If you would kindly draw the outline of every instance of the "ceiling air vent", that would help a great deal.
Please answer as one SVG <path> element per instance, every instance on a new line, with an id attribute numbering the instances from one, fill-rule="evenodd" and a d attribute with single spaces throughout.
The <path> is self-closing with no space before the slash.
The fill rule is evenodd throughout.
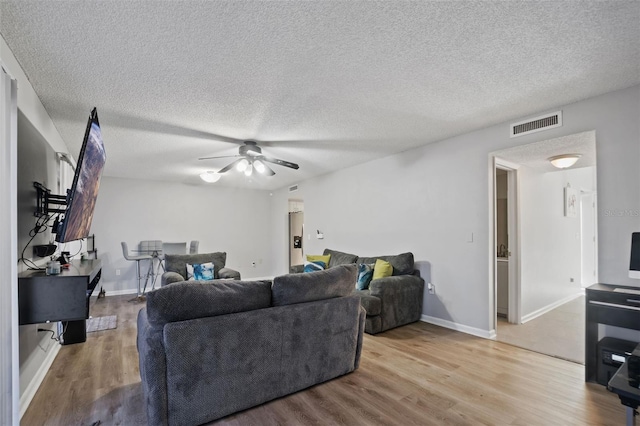
<path id="1" fill-rule="evenodd" d="M 289 187 L 289 192 L 296 192 L 298 190 L 298 186 L 297 184 Z"/>
<path id="2" fill-rule="evenodd" d="M 516 137 L 540 131 L 562 126 L 562 111 L 558 111 L 550 114 L 511 124 L 510 129 L 510 137 Z"/>

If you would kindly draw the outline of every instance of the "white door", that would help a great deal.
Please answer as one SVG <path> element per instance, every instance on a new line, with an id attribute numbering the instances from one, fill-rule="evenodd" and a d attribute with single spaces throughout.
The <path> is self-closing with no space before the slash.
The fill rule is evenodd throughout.
<path id="1" fill-rule="evenodd" d="M 597 241 L 596 228 L 596 216 L 595 212 L 596 204 L 596 194 L 591 192 L 581 194 L 580 214 L 581 222 L 581 284 L 583 288 L 590 286 L 598 281 L 597 272 L 597 250 L 596 245 Z"/>

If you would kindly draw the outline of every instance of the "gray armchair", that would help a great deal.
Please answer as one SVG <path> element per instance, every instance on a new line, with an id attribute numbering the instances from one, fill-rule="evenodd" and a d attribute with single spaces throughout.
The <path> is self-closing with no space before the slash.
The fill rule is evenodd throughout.
<path id="1" fill-rule="evenodd" d="M 165 254 L 165 271 L 161 278 L 161 287 L 173 283 L 187 280 L 186 264 L 200 264 L 210 262 L 214 263 L 214 279 L 233 279 L 240 280 L 241 276 L 239 272 L 230 268 L 225 268 L 226 260 L 226 252 L 217 252 L 213 253 L 190 254 L 178 255 Z"/>

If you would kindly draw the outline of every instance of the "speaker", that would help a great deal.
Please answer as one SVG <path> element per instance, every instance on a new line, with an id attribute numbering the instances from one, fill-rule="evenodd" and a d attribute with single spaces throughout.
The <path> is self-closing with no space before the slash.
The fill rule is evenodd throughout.
<path id="1" fill-rule="evenodd" d="M 33 248 L 33 252 L 34 256 L 40 257 L 44 257 L 52 255 L 56 251 L 57 247 L 56 245 L 50 244 L 48 245 L 35 245 Z"/>

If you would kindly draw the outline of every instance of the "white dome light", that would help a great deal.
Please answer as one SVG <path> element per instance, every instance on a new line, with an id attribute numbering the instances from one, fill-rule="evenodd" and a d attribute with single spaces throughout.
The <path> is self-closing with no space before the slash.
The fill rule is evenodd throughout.
<path id="1" fill-rule="evenodd" d="M 208 183 L 214 183 L 218 181 L 221 177 L 221 175 L 215 172 L 211 171 L 207 171 L 207 172 L 202 173 L 199 175 L 202 180 Z"/>

